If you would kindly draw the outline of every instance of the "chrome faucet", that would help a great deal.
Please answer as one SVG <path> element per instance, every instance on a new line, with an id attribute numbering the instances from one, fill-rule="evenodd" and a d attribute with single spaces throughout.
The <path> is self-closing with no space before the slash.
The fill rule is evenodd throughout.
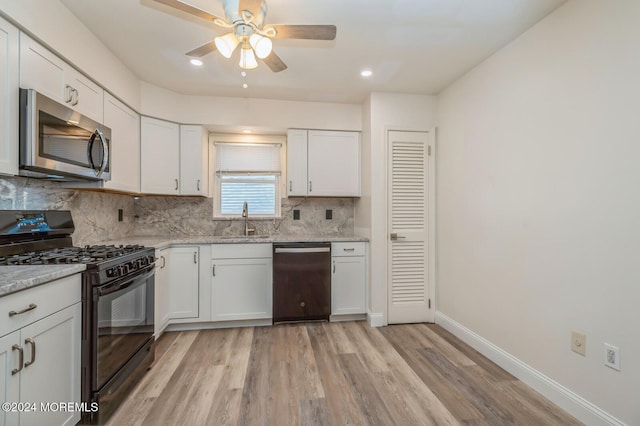
<path id="1" fill-rule="evenodd" d="M 245 201 L 243 204 L 242 216 L 244 219 L 244 235 L 247 236 L 251 235 L 255 232 L 255 228 L 249 228 L 248 219 L 249 214 L 248 213 L 248 203 Z"/>

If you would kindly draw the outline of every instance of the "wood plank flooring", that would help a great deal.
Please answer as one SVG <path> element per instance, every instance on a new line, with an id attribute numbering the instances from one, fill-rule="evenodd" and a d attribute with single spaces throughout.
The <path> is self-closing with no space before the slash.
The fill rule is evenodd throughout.
<path id="1" fill-rule="evenodd" d="M 372 328 L 365 322 L 315 323 L 165 333 L 157 343 L 156 360 L 152 368 L 110 420 L 109 425 L 385 425 L 578 425 L 579 422 L 439 326 L 431 324 L 411 324 Z"/>

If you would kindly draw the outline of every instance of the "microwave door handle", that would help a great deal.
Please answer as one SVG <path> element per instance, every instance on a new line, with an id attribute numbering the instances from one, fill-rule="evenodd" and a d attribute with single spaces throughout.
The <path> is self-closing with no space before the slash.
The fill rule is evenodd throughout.
<path id="1" fill-rule="evenodd" d="M 98 177 L 102 175 L 105 171 L 107 167 L 109 159 L 109 148 L 106 140 L 105 139 L 104 134 L 98 129 L 97 128 L 96 132 L 101 141 L 103 153 L 101 166 L 99 171 L 97 175 Z"/>
<path id="2" fill-rule="evenodd" d="M 96 130 L 91 136 L 89 140 L 89 142 L 87 146 L 87 155 L 90 167 L 94 170 L 94 172 L 98 173 L 95 166 L 93 159 L 92 151 L 95 140 L 99 130 Z"/>

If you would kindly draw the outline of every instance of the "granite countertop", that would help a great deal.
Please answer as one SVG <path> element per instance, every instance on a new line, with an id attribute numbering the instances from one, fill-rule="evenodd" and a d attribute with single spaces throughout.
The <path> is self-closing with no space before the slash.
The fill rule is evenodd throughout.
<path id="1" fill-rule="evenodd" d="M 58 279 L 84 271 L 87 265 L 79 264 L 73 264 L 71 265 L 20 265 L 0 266 L 0 297 L 49 282 Z"/>
<path id="2" fill-rule="evenodd" d="M 352 236 L 347 237 L 335 236 L 323 236 L 279 235 L 271 236 L 261 235 L 253 236 L 194 236 L 190 237 L 148 236 L 135 236 L 117 240 L 105 242 L 104 244 L 114 244 L 119 245 L 136 244 L 161 249 L 168 247 L 171 245 L 192 244 L 259 243 L 300 242 L 366 242 L 370 240 L 366 237 Z"/>

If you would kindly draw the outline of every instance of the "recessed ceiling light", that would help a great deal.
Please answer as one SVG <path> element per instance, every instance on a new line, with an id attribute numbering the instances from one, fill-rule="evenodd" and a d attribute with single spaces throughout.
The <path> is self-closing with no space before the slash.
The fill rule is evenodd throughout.
<path id="1" fill-rule="evenodd" d="M 363 70 L 362 70 L 360 74 L 363 77 L 368 77 L 372 76 L 373 72 L 371 70 L 367 69 Z"/>
<path id="2" fill-rule="evenodd" d="M 243 83 L 242 87 L 245 89 L 249 88 L 248 87 L 248 84 L 247 83 Z"/>
<path id="3" fill-rule="evenodd" d="M 242 131 L 243 133 L 248 134 L 252 133 L 252 130 L 250 130 L 246 129 Z"/>
<path id="4" fill-rule="evenodd" d="M 201 66 L 203 65 L 203 61 L 198 59 L 191 59 L 190 62 L 192 65 L 197 66 Z"/>

